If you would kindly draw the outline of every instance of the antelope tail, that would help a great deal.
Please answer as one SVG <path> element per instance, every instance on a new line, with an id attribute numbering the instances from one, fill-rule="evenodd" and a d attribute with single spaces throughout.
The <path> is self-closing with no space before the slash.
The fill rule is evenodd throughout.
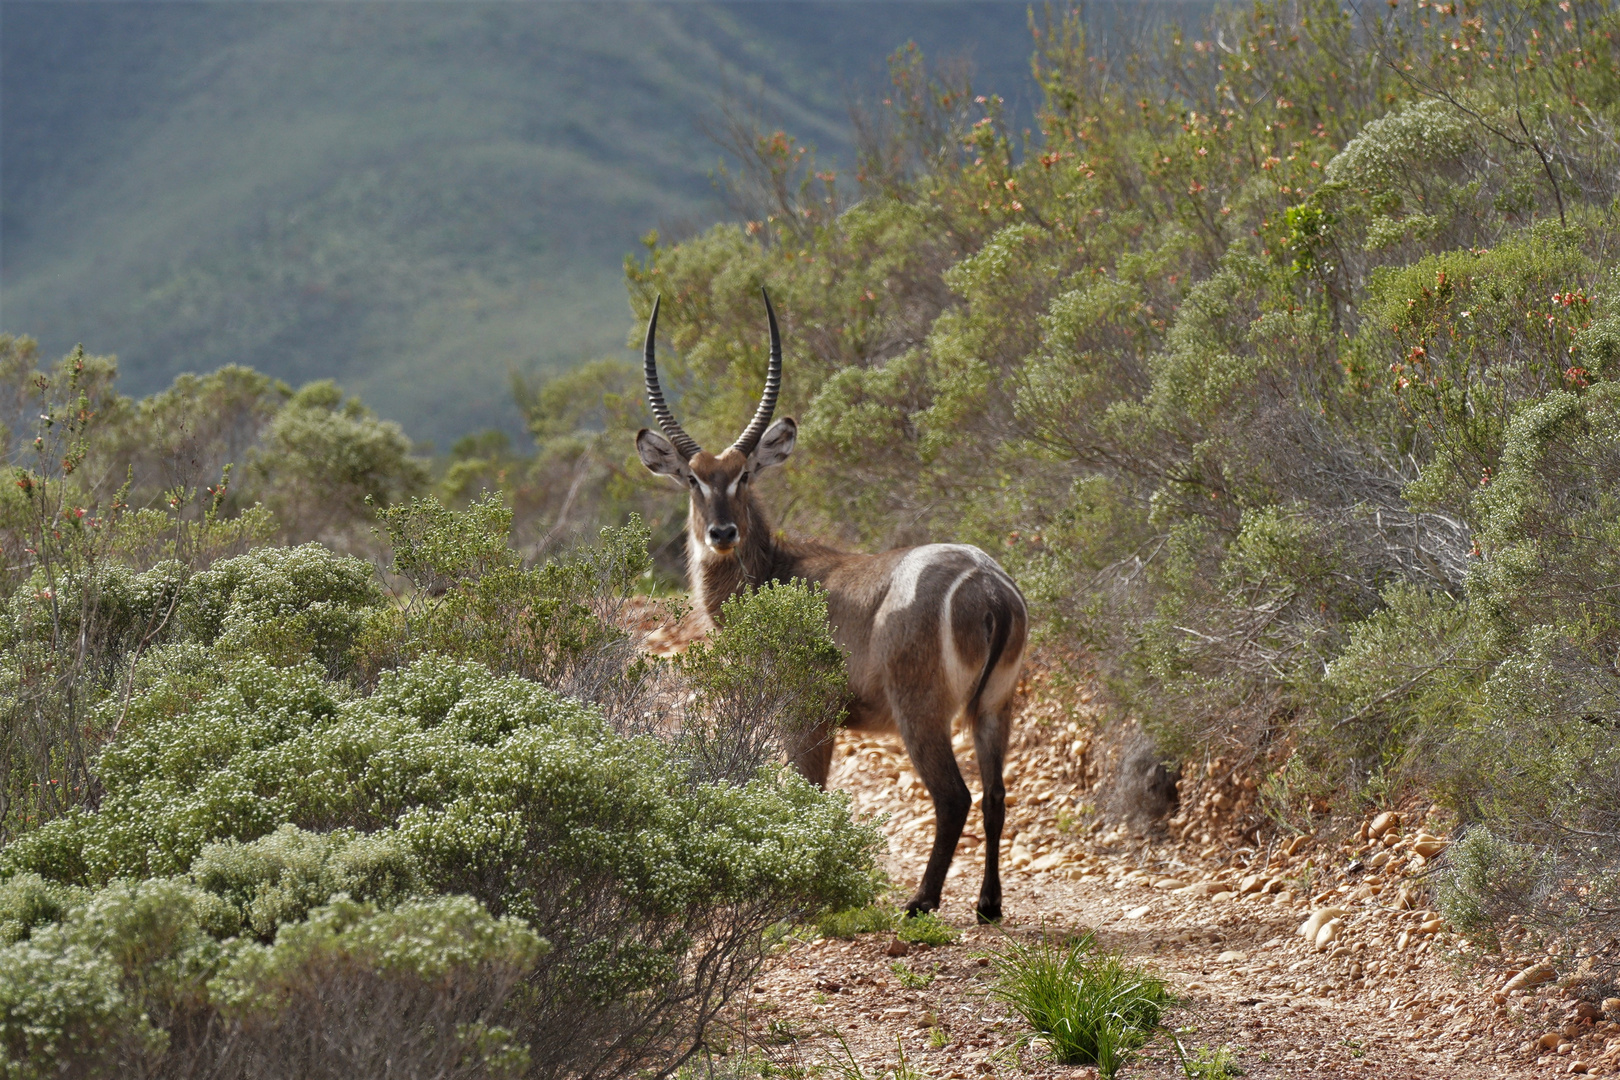
<path id="1" fill-rule="evenodd" d="M 985 621 L 990 647 L 984 666 L 972 696 L 967 704 L 967 716 L 970 723 L 977 723 L 982 695 L 1004 652 L 1010 636 L 1014 615 L 1004 596 L 998 595 L 986 615 Z"/>

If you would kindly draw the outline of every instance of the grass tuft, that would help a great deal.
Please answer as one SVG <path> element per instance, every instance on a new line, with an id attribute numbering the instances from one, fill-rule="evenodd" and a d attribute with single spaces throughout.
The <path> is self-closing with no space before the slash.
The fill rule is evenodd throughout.
<path id="1" fill-rule="evenodd" d="M 1098 952 L 1093 935 L 1087 934 L 1064 945 L 1045 937 L 1028 945 L 1012 941 L 995 958 L 998 978 L 990 993 L 1006 1001 L 1064 1064 L 1096 1066 L 1104 1079 L 1113 1077 L 1160 1028 L 1164 1012 L 1176 1002 L 1166 983 L 1146 970 L 1129 964 L 1116 954 Z"/>
<path id="2" fill-rule="evenodd" d="M 1230 1047 L 1223 1046 L 1217 1049 L 1203 1047 L 1198 1049 L 1190 1056 L 1184 1057 L 1181 1063 L 1186 1076 L 1192 1080 L 1231 1080 L 1244 1074 L 1237 1061 L 1235 1051 Z"/>
<path id="3" fill-rule="evenodd" d="M 926 988 L 935 980 L 935 973 L 925 972 L 915 970 L 903 961 L 898 961 L 891 965 L 891 971 L 903 987 L 914 990 Z"/>
<path id="4" fill-rule="evenodd" d="M 924 912 L 902 918 L 896 929 L 897 936 L 903 941 L 913 944 L 925 944 L 931 946 L 939 946 L 953 944 L 960 938 L 960 932 L 931 912 Z"/>
<path id="5" fill-rule="evenodd" d="M 817 923 L 816 929 L 823 937 L 849 939 L 864 933 L 884 933 L 894 931 L 900 922 L 900 914 L 896 908 L 882 904 L 873 904 L 865 907 L 848 909 L 823 916 Z"/>

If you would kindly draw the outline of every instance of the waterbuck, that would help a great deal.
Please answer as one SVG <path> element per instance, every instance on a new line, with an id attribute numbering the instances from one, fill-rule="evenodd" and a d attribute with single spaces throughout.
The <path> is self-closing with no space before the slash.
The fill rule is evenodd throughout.
<path id="1" fill-rule="evenodd" d="M 765 294 L 771 346 L 765 388 L 754 416 L 733 445 L 717 455 L 704 451 L 677 423 L 663 399 L 655 362 L 656 299 L 647 329 L 644 354 L 647 401 L 665 435 L 643 428 L 636 439 L 640 459 L 652 472 L 672 478 L 689 490 L 688 581 L 694 605 L 716 619 L 722 603 L 741 589 L 796 579 L 824 586 L 834 638 L 848 656 L 847 726 L 855 731 L 897 731 L 935 806 L 935 840 L 922 881 L 906 908 L 912 913 L 938 909 L 945 877 L 971 808 L 971 797 L 957 764 L 950 739 L 953 720 L 964 711 L 972 730 L 983 789 L 985 873 L 975 912 L 982 923 L 1001 918 L 999 843 L 1005 816 L 1003 769 L 1011 722 L 1010 708 L 1027 640 L 1027 607 L 1014 581 L 989 555 L 971 545 L 933 544 L 869 555 L 774 535 L 752 488 L 758 473 L 789 458 L 798 430 L 792 418 L 771 421 L 781 382 L 781 345 L 776 316 Z M 834 733 L 831 721 L 788 750 L 795 766 L 812 783 L 825 787 L 832 755 Z"/>

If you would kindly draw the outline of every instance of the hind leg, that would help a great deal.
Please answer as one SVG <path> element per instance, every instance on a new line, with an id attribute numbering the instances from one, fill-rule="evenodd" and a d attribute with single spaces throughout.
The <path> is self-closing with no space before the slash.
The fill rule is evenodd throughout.
<path id="1" fill-rule="evenodd" d="M 1011 730 L 1010 710 L 1005 702 L 999 708 L 982 713 L 974 722 L 975 754 L 978 762 L 983 790 L 982 807 L 985 836 L 985 873 L 976 908 L 978 922 L 987 923 L 998 921 L 1002 914 L 1002 892 L 999 868 L 999 845 L 1005 819 L 1004 763 Z"/>
<path id="2" fill-rule="evenodd" d="M 950 714 L 941 702 L 938 708 L 908 717 L 902 714 L 900 722 L 901 734 L 914 767 L 928 789 L 935 808 L 935 837 L 928 863 L 918 889 L 905 907 L 908 913 L 936 910 L 939 906 L 944 881 L 971 808 L 971 795 L 958 767 L 950 740 Z"/>
<path id="3" fill-rule="evenodd" d="M 830 720 L 808 730 L 788 737 L 785 749 L 788 760 L 806 779 L 822 789 L 826 788 L 839 725 Z M 842 727 L 854 730 L 888 730 L 893 724 L 886 707 L 858 698 L 851 698 L 846 704 Z"/>
<path id="4" fill-rule="evenodd" d="M 836 727 L 832 722 L 826 722 L 789 737 L 786 751 L 789 762 L 809 781 L 822 789 L 826 788 L 835 743 Z"/>

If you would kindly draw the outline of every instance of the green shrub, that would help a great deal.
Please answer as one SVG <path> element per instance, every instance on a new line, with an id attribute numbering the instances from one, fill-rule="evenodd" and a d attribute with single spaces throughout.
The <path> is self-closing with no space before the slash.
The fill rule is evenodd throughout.
<path id="1" fill-rule="evenodd" d="M 694 696 L 684 709 L 680 748 L 692 761 L 697 775 L 708 780 L 746 781 L 784 749 L 797 750 L 807 743 L 830 738 L 842 719 L 847 682 L 843 652 L 832 642 L 825 590 L 794 582 L 769 584 L 736 595 L 723 603 L 718 628 L 703 640 L 693 643 L 678 660 L 677 671 Z"/>
<path id="2" fill-rule="evenodd" d="M 1006 1001 L 1023 1018 L 1038 1039 L 1046 1043 L 1064 1064 L 1096 1065 L 1103 1077 L 1113 1077 L 1160 1028 L 1164 1012 L 1176 1003 L 1164 981 L 1112 954 L 1099 954 L 1090 934 L 1064 945 L 1043 937 L 1027 945 L 1012 941 L 995 957 L 997 980 L 990 993 Z"/>
<path id="3" fill-rule="evenodd" d="M 342 537 L 368 518 L 369 503 L 387 507 L 426 488 L 428 477 L 423 464 L 411 455 L 411 442 L 396 422 L 382 420 L 334 383 L 326 380 L 305 385 L 290 397 L 266 427 L 262 439 L 245 464 L 289 540 Z"/>
<path id="4" fill-rule="evenodd" d="M 907 989 L 916 990 L 926 988 L 935 980 L 935 973 L 917 971 L 903 961 L 898 961 L 891 965 L 890 970 L 900 984 Z"/>
<path id="5" fill-rule="evenodd" d="M 920 912 L 908 915 L 900 919 L 896 928 L 896 935 L 899 939 L 910 943 L 937 946 L 953 944 L 959 940 L 960 932 L 931 912 Z"/>
<path id="6" fill-rule="evenodd" d="M 1190 1056 L 1182 1056 L 1181 1063 L 1183 1071 L 1190 1080 L 1230 1080 L 1244 1075 L 1244 1071 L 1239 1065 L 1235 1051 L 1230 1047 L 1210 1048 L 1201 1046 Z"/>
<path id="7" fill-rule="evenodd" d="M 849 939 L 865 933 L 887 933 L 895 930 L 899 924 L 901 916 L 899 909 L 887 904 L 874 903 L 860 907 L 831 912 L 822 916 L 817 923 L 817 930 L 823 937 Z"/>
<path id="8" fill-rule="evenodd" d="M 167 1048 L 165 1034 L 144 1017 L 122 987 L 118 969 L 104 953 L 85 945 L 24 941 L 0 950 L 0 1063 L 9 1075 L 28 1080 L 58 1076 L 64 1068 L 84 1076 L 112 1076 L 140 1069 Z"/>
<path id="9" fill-rule="evenodd" d="M 371 567 L 359 559 L 335 553 L 316 543 L 294 548 L 262 547 L 215 565 L 191 578 L 177 618 L 192 637 L 225 653 L 248 651 L 268 655 L 285 664 L 311 656 L 336 675 L 351 665 L 350 652 L 369 612 L 383 601 Z"/>
<path id="10" fill-rule="evenodd" d="M 714 1004 L 745 983 L 763 955 L 766 928 L 871 900 L 875 833 L 850 822 L 846 799 L 817 791 L 794 775 L 764 773 L 745 783 L 693 784 L 675 752 L 656 739 L 619 737 L 595 712 L 522 679 L 495 676 L 479 665 L 432 657 L 383 676 L 371 697 L 352 698 L 315 663 L 283 668 L 249 655 L 226 666 L 216 687 L 177 715 L 160 679 L 131 707 L 129 733 L 103 753 L 103 803 L 25 835 L 0 854 L 11 873 L 31 871 L 58 881 L 100 886 L 117 876 L 191 875 L 228 923 L 268 941 L 344 891 L 392 905 L 414 892 L 473 895 L 491 914 L 521 918 L 555 946 L 526 976 L 523 1011 L 502 1021 L 535 1047 L 533 1067 L 548 1075 L 585 1059 L 630 1059 L 679 1050 Z M 703 975 L 723 957 L 731 974 L 716 980 Z"/>
<path id="11" fill-rule="evenodd" d="M 29 938 L 0 949 L 0 1060 L 9 1075 L 45 1078 L 67 1071 L 91 1077 L 136 1074 L 163 1057 L 174 1037 L 188 1037 L 210 1010 L 207 984 L 227 951 L 217 939 L 235 933 L 234 914 L 216 898 L 183 881 L 159 879 L 141 882 L 118 881 L 88 898 L 61 921 L 36 928 Z"/>
<path id="12" fill-rule="evenodd" d="M 565 695 L 597 704 L 617 727 L 627 732 L 649 730 L 648 713 L 657 713 L 659 665 L 638 653 L 635 640 L 620 625 L 623 608 L 649 564 L 646 528 L 634 515 L 625 527 L 601 529 L 597 544 L 526 569 L 506 545 L 512 516 L 495 494 L 461 512 L 449 511 L 433 497 L 405 502 L 380 514 L 395 553 L 394 571 L 411 584 L 400 606 L 376 612 L 360 648 L 362 672 L 368 677 L 434 652 L 474 660 L 494 671 L 536 680 Z"/>
<path id="13" fill-rule="evenodd" d="M 1485 825 L 1474 826 L 1447 849 L 1446 867 L 1437 881 L 1436 900 L 1449 925 L 1483 944 L 1497 943 L 1511 919 L 1542 911 L 1540 892 L 1546 884 L 1555 883 L 1556 866 L 1547 856 L 1527 845 L 1498 837 Z"/>
<path id="14" fill-rule="evenodd" d="M 16 875 L 0 883 L 0 944 L 9 945 L 29 937 L 35 928 L 61 922 L 74 907 L 82 906 L 85 896 L 83 890 L 46 881 L 37 874 L 25 873 Z"/>
<path id="15" fill-rule="evenodd" d="M 241 923 L 263 941 L 274 940 L 281 925 L 301 922 L 309 910 L 327 903 L 339 894 L 388 907 L 422 891 L 420 866 L 415 856 L 391 833 L 365 835 L 346 829 L 314 834 L 289 824 L 249 844 L 230 840 L 206 845 L 190 865 L 190 876 L 200 887 L 225 899 L 240 913 Z"/>
<path id="16" fill-rule="evenodd" d="M 396 1062 L 410 1062 L 411 1075 L 457 1077 L 525 1075 L 533 1062 L 523 1038 L 498 1022 L 512 1011 L 512 999 L 549 946 L 519 919 L 496 919 L 467 896 L 406 902 L 386 912 L 342 898 L 283 928 L 273 945 L 250 945 L 238 951 L 210 983 L 213 1002 L 236 1028 L 237 1053 L 264 1069 L 304 1077 L 348 1077 L 387 1074 Z"/>

